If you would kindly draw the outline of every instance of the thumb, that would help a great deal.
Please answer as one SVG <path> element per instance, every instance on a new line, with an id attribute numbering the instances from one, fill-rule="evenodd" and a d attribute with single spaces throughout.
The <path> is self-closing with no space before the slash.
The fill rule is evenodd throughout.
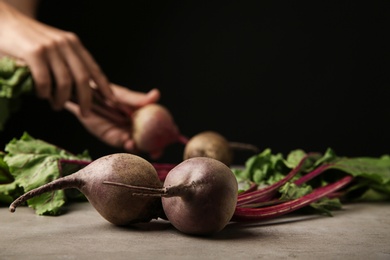
<path id="1" fill-rule="evenodd" d="M 116 86 L 113 90 L 115 95 L 120 103 L 133 107 L 140 107 L 150 103 L 154 103 L 158 101 L 159 100 L 161 95 L 159 90 L 157 89 L 153 89 L 146 93 L 135 91 L 125 88 L 124 88 L 117 85 Z"/>

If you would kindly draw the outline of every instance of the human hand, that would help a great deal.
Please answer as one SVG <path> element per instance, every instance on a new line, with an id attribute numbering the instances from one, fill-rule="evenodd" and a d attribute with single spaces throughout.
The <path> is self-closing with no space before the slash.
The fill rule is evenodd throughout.
<path id="1" fill-rule="evenodd" d="M 111 146 L 124 149 L 125 151 L 132 152 L 137 152 L 135 149 L 134 142 L 131 135 L 131 122 L 130 115 L 138 108 L 148 104 L 157 102 L 160 97 L 160 92 L 156 88 L 146 93 L 133 91 L 117 85 L 112 84 L 112 90 L 118 102 L 114 105 L 120 107 L 112 107 L 110 103 L 109 103 L 104 106 L 95 105 L 88 116 L 82 116 L 79 105 L 70 101 L 66 102 L 65 108 L 77 117 L 78 119 L 89 132 L 105 143 Z M 101 100 L 98 102 L 105 102 Z"/>
<path id="2" fill-rule="evenodd" d="M 92 93 L 91 84 L 95 85 L 101 94 L 108 100 L 115 100 L 109 81 L 91 55 L 83 45 L 77 35 L 71 32 L 64 31 L 41 23 L 25 15 L 14 8 L 0 1 L 0 52 L 22 61 L 29 67 L 33 78 L 36 92 L 38 96 L 49 101 L 54 109 L 58 110 L 63 108 L 66 102 L 70 100 L 74 94 L 79 105 L 81 114 L 86 115 L 90 110 L 92 106 Z"/>

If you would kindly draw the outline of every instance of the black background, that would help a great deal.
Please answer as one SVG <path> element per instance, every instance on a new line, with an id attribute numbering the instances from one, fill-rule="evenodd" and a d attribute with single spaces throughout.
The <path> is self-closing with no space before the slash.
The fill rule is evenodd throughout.
<path id="1" fill-rule="evenodd" d="M 204 130 L 216 130 L 230 140 L 256 144 L 260 149 L 271 148 L 274 153 L 280 152 L 286 154 L 290 151 L 299 148 L 309 151 L 323 152 L 330 146 L 337 154 L 348 156 L 378 156 L 389 153 L 390 116 L 389 43 L 389 1 L 161 1 L 93 1 L 68 0 L 64 1 L 42 1 L 38 19 L 54 26 L 77 33 L 85 45 L 92 53 L 112 82 L 140 91 L 147 91 L 153 88 L 160 88 L 162 95 L 160 102 L 170 109 L 183 135 L 190 136 Z M 45 102 L 30 98 L 24 104 L 23 109 L 10 120 L 5 132 L 1 134 L 1 146 L 13 138 L 19 138 L 23 131 L 27 131 L 34 137 L 48 141 L 76 153 L 87 149 L 93 157 L 119 151 L 105 145 L 86 131 L 75 118 L 65 111 L 53 112 Z M 170 162 L 181 160 L 182 145 L 172 145 L 159 161 Z"/>

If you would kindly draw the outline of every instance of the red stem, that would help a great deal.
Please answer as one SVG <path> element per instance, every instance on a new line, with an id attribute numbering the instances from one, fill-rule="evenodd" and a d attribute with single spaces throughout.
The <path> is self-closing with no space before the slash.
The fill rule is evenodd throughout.
<path id="1" fill-rule="evenodd" d="M 311 157 L 317 155 L 317 153 L 310 153 L 303 157 L 297 166 L 290 171 L 284 178 L 277 182 L 271 185 L 261 189 L 252 192 L 242 193 L 238 196 L 237 205 L 237 206 L 241 206 L 246 204 L 253 203 L 261 202 L 267 200 L 268 200 L 273 197 L 276 193 L 278 188 L 282 186 L 286 183 L 298 173 L 299 173 L 303 166 L 306 160 Z"/>
<path id="2" fill-rule="evenodd" d="M 189 139 L 189 138 L 183 135 L 179 135 L 178 140 L 178 142 L 184 145 L 186 145 L 188 143 Z"/>
<path id="3" fill-rule="evenodd" d="M 170 170 L 172 170 L 176 165 L 177 164 L 163 163 L 152 163 L 152 164 L 156 170 L 160 180 L 163 181 L 164 181 L 166 177 Z"/>
<path id="4" fill-rule="evenodd" d="M 247 189 L 241 192 L 241 193 L 238 195 L 242 197 L 242 195 L 247 194 L 251 192 L 256 191 L 258 187 L 258 184 L 254 183 L 255 182 L 251 182 L 250 187 Z"/>
<path id="5" fill-rule="evenodd" d="M 125 111 L 118 105 L 107 102 L 100 92 L 96 89 L 92 88 L 93 92 L 93 106 L 92 108 L 94 112 L 107 119 L 119 125 L 125 126 L 127 125 L 131 125 L 131 121 L 130 116 L 127 111 Z"/>
<path id="6" fill-rule="evenodd" d="M 312 192 L 297 199 L 282 203 L 277 205 L 260 208 L 252 208 L 236 207 L 236 210 L 233 216 L 232 221 L 258 221 L 278 217 L 294 211 L 306 206 L 339 190 L 344 187 L 348 184 L 353 180 L 352 176 L 348 175 L 334 183 L 321 187 L 314 190 Z"/>
<path id="7" fill-rule="evenodd" d="M 318 167 L 309 173 L 301 177 L 297 180 L 294 183 L 299 186 L 308 181 L 312 179 L 322 173 L 333 165 L 334 164 L 325 164 Z"/>

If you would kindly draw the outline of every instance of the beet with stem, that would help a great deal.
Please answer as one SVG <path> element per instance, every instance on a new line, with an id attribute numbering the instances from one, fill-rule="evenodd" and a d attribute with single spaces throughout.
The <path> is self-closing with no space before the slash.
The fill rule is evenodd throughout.
<path id="1" fill-rule="evenodd" d="M 154 167 L 146 160 L 139 156 L 127 153 L 115 153 L 97 159 L 78 171 L 70 175 L 55 180 L 30 191 L 17 198 L 9 207 L 10 211 L 14 212 L 18 206 L 22 204 L 31 198 L 42 194 L 46 192 L 52 192 L 62 189 L 76 188 L 85 195 L 88 200 L 104 219 L 116 225 L 126 225 L 139 222 L 148 222 L 161 216 L 163 210 L 160 199 L 155 197 L 145 197 L 133 196 L 131 191 L 107 185 L 103 185 L 103 181 L 110 181 L 156 188 L 161 188 L 163 184 L 160 180 Z"/>
<path id="2" fill-rule="evenodd" d="M 103 183 L 111 185 L 121 186 L 129 189 L 140 196 L 161 197 L 163 207 L 165 215 L 172 225 L 180 231 L 187 234 L 196 235 L 210 235 L 221 230 L 228 224 L 232 217 L 236 207 L 238 192 L 238 184 L 236 178 L 230 168 L 223 163 L 212 158 L 204 157 L 196 157 L 185 160 L 170 170 L 166 177 L 162 188 L 151 188 L 106 181 Z"/>
<path id="3" fill-rule="evenodd" d="M 152 159 L 158 159 L 163 153 L 166 147 L 174 143 L 180 143 L 185 144 L 188 140 L 185 136 L 181 134 L 179 129 L 175 122 L 171 112 L 163 105 L 156 103 L 147 104 L 141 107 L 133 108 L 125 107 L 120 104 L 114 104 L 110 103 L 96 90 L 94 90 L 94 96 L 93 111 L 103 117 L 113 122 L 118 125 L 128 129 L 134 142 L 134 153 L 142 153 L 149 154 Z"/>
<path id="4" fill-rule="evenodd" d="M 150 154 L 152 158 L 157 158 L 161 156 L 167 146 L 176 143 L 186 143 L 188 139 L 181 134 L 169 110 L 165 107 L 157 103 L 153 103 L 144 106 L 135 111 L 132 115 L 132 137 L 133 137 L 136 149 L 142 152 L 146 152 Z"/>

